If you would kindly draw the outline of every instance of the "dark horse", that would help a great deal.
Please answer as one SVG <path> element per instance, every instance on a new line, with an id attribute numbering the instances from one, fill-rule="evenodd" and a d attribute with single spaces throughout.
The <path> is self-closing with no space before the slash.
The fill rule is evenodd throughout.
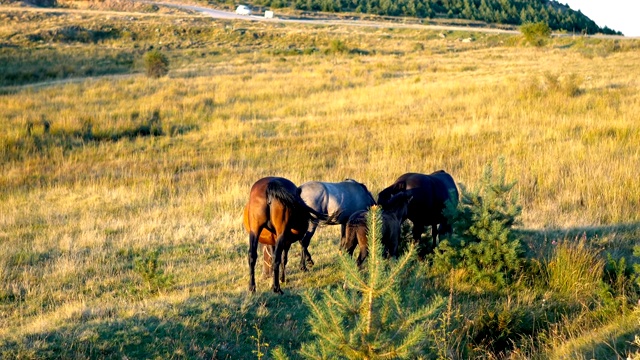
<path id="1" fill-rule="evenodd" d="M 408 210 L 408 206 L 412 201 L 411 195 L 407 192 L 402 192 L 392 196 L 382 208 L 382 240 L 385 256 L 392 257 L 398 257 L 398 246 L 401 234 L 401 225 L 405 218 Z M 351 215 L 347 224 L 346 235 L 341 243 L 341 248 L 346 250 L 351 256 L 357 244 L 359 245 L 360 253 L 357 260 L 358 266 L 361 266 L 368 254 L 367 225 L 366 217 L 367 211 L 358 211 Z"/>
<path id="2" fill-rule="evenodd" d="M 311 239 L 320 223 L 328 225 L 341 225 L 341 240 L 345 237 L 346 224 L 352 214 L 358 211 L 365 210 L 375 204 L 375 200 L 365 185 L 349 178 L 347 180 L 337 183 L 312 181 L 302 184 L 299 188 L 301 198 L 309 207 L 319 213 L 327 215 L 327 220 L 321 222 L 316 218 L 311 219 L 306 233 L 301 241 L 302 248 L 301 265 L 301 270 L 306 271 L 306 261 L 313 265 L 313 261 L 307 249 Z"/>
<path id="3" fill-rule="evenodd" d="M 273 280 L 273 292 L 282 293 L 279 282 L 279 267 L 282 263 L 282 272 L 280 280 L 285 282 L 285 270 L 289 248 L 295 242 L 300 240 L 304 235 L 307 229 L 309 221 L 313 215 L 324 219 L 324 217 L 306 206 L 298 194 L 297 186 L 288 179 L 276 177 L 266 177 L 257 181 L 251 188 L 249 200 L 244 209 L 243 223 L 245 228 L 249 233 L 249 249 L 248 258 L 250 274 L 249 290 L 255 293 L 255 266 L 257 259 L 257 251 L 259 243 L 269 246 L 275 246 L 272 258 Z"/>
<path id="4" fill-rule="evenodd" d="M 425 226 L 430 225 L 432 229 L 432 234 L 433 248 L 435 248 L 437 241 L 436 239 L 438 234 L 443 235 L 451 232 L 452 228 L 443 213 L 447 199 L 452 201 L 455 206 L 458 203 L 459 195 L 455 182 L 451 175 L 441 170 L 428 175 L 413 173 L 407 173 L 401 176 L 390 186 L 380 192 L 378 198 L 378 203 L 384 206 L 394 194 L 405 191 L 409 191 L 414 198 L 408 206 L 407 217 L 413 224 L 412 236 L 416 242 L 420 242 L 422 233 L 424 232 Z M 425 250 L 423 249 L 420 255 L 425 255 Z"/>

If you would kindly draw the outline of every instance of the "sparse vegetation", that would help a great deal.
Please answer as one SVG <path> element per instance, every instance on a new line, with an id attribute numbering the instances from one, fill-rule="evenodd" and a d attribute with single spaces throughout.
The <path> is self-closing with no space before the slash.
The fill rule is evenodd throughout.
<path id="1" fill-rule="evenodd" d="M 296 266 L 300 247 L 292 245 L 284 296 L 270 294 L 268 281 L 258 279 L 256 295 L 246 295 L 248 241 L 240 220 L 251 183 L 265 175 L 284 176 L 299 184 L 308 180 L 339 181 L 347 177 L 364 182 L 374 195 L 404 172 L 445 169 L 487 204 L 491 203 L 479 189 L 485 182 L 482 169 L 497 158 L 504 157 L 504 182 L 516 196 L 518 212 L 508 210 L 508 240 L 519 240 L 518 265 L 500 286 L 491 286 L 466 265 L 439 271 L 430 260 L 415 261 L 398 288 L 415 305 L 446 297 L 441 314 L 426 330 L 436 342 L 420 348 L 426 358 L 612 358 L 638 355 L 635 337 L 640 334 L 639 290 L 640 187 L 639 130 L 635 114 L 640 114 L 639 41 L 564 37 L 549 39 L 543 50 L 523 44 L 519 35 L 435 31 L 222 21 L 166 13 L 163 7 L 156 13 L 111 15 L 34 9 L 0 11 L 0 232 L 0 358 L 257 358 L 297 358 L 303 345 L 314 342 L 311 311 L 302 298 L 308 290 L 332 291 L 345 284 L 338 261 L 339 227 L 321 227 L 310 246 L 316 265 L 304 274 Z M 112 35 L 92 41 L 59 42 L 48 36 L 36 41 L 26 35 L 79 26 L 88 31 L 113 27 Z M 171 61 L 171 73 L 155 82 L 145 78 L 142 58 L 152 45 Z M 348 51 L 329 53 L 333 39 L 341 39 Z M 53 75 L 45 69 L 66 69 Z"/>
<path id="2" fill-rule="evenodd" d="M 169 61 L 166 55 L 161 52 L 157 50 L 153 50 L 146 53 L 144 57 L 144 62 L 147 76 L 153 78 L 158 78 L 167 75 L 168 71 Z"/>

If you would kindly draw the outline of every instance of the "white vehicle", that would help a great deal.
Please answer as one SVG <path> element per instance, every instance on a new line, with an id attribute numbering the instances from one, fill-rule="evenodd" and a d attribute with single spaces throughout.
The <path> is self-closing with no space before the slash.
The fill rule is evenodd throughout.
<path id="1" fill-rule="evenodd" d="M 248 6 L 244 5 L 240 5 L 235 9 L 236 14 L 241 15 L 251 15 L 252 11 L 251 10 Z"/>

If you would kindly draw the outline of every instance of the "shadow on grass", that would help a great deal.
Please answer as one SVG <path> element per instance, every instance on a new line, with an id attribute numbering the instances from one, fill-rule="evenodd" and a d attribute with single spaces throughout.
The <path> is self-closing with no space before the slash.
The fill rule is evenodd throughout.
<path id="1" fill-rule="evenodd" d="M 26 123 L 26 133 L 14 139 L 7 139 L 0 144 L 0 149 L 6 161 L 19 159 L 30 156 L 48 156 L 53 149 L 62 149 L 67 151 L 90 144 L 105 142 L 116 142 L 124 139 L 133 140 L 137 138 L 167 136 L 179 136 L 198 129 L 198 125 L 188 124 L 173 124 L 169 128 L 163 127 L 159 111 L 155 110 L 147 119 L 140 119 L 139 113 L 135 112 L 131 114 L 130 124 L 125 125 L 118 128 L 110 128 L 94 130 L 93 121 L 85 120 L 80 129 L 66 129 L 58 128 L 45 118 L 38 123 L 30 121 Z"/>
<path id="2" fill-rule="evenodd" d="M 547 250 L 554 244 L 554 241 L 577 241 L 584 239 L 588 244 L 605 252 L 609 252 L 614 258 L 625 257 L 629 259 L 633 251 L 634 245 L 640 244 L 640 222 L 600 226 L 577 227 L 564 229 L 543 229 L 539 230 L 527 229 L 522 229 L 516 230 L 517 234 L 521 237 L 525 249 L 526 257 L 539 256 Z"/>
<path id="3" fill-rule="evenodd" d="M 255 358 L 253 351 L 257 349 L 258 328 L 261 332 L 260 341 L 263 353 L 278 347 L 294 357 L 302 342 L 307 340 L 310 335 L 306 322 L 309 312 L 302 302 L 302 294 L 289 291 L 283 295 L 260 293 L 250 295 L 246 293 L 220 293 L 213 295 L 191 297 L 187 300 L 179 303 L 159 301 L 147 311 L 143 309 L 131 315 L 127 309 L 112 309 L 86 308 L 74 314 L 62 325 L 48 331 L 20 335 L 0 341 L 0 358 L 50 358 L 73 359 L 83 358 L 144 359 L 159 358 L 218 359 L 236 359 Z M 153 302 L 152 298 L 145 301 Z"/>

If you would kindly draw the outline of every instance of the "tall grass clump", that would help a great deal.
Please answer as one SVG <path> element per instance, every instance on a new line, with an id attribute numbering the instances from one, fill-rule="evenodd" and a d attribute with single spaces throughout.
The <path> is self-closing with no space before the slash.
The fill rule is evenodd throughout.
<path id="1" fill-rule="evenodd" d="M 451 238 L 442 242 L 434 253 L 434 269 L 446 272 L 458 267 L 465 270 L 471 283 L 503 287 L 509 282 L 520 267 L 522 254 L 520 240 L 512 230 L 517 221 L 522 209 L 517 203 L 517 196 L 511 193 L 516 183 L 505 181 L 505 166 L 501 159 L 496 173 L 490 163 L 486 166 L 478 190 L 470 191 L 461 185 L 462 199 L 456 207 L 449 201 L 444 212 L 451 222 L 454 230 Z"/>
<path id="2" fill-rule="evenodd" d="M 537 99 L 544 98 L 557 99 L 560 101 L 566 101 L 566 99 L 578 96 L 582 94 L 583 80 L 577 73 L 570 73 L 563 75 L 553 72 L 547 71 L 541 76 L 532 77 L 523 82 L 520 88 L 520 97 L 523 99 Z"/>
<path id="3" fill-rule="evenodd" d="M 367 270 L 360 272 L 354 260 L 346 256 L 340 256 L 340 266 L 346 277 L 344 287 L 333 290 L 324 290 L 321 299 L 317 299 L 312 293 L 306 292 L 304 300 L 311 312 L 309 323 L 315 339 L 302 345 L 301 354 L 310 359 L 384 359 L 388 358 L 411 359 L 421 356 L 429 340 L 427 328 L 432 318 L 439 310 L 444 301 L 440 298 L 433 299 L 426 305 L 416 299 L 419 294 L 409 291 L 400 291 L 399 284 L 407 277 L 416 253 L 413 247 L 398 261 L 390 263 L 383 259 L 382 230 L 382 209 L 374 205 L 367 215 L 369 254 Z"/>
<path id="4" fill-rule="evenodd" d="M 168 74 L 169 68 L 169 61 L 166 55 L 158 50 L 151 50 L 144 55 L 144 64 L 146 71 L 147 76 L 153 78 L 159 78 Z"/>
<path id="5" fill-rule="evenodd" d="M 546 266 L 546 272 L 548 287 L 556 294 L 567 299 L 579 300 L 592 296 L 597 292 L 598 288 L 602 282 L 604 266 L 604 260 L 599 257 L 597 251 L 586 245 L 584 237 L 582 239 L 574 241 L 564 241 L 556 242 L 552 255 Z"/>

